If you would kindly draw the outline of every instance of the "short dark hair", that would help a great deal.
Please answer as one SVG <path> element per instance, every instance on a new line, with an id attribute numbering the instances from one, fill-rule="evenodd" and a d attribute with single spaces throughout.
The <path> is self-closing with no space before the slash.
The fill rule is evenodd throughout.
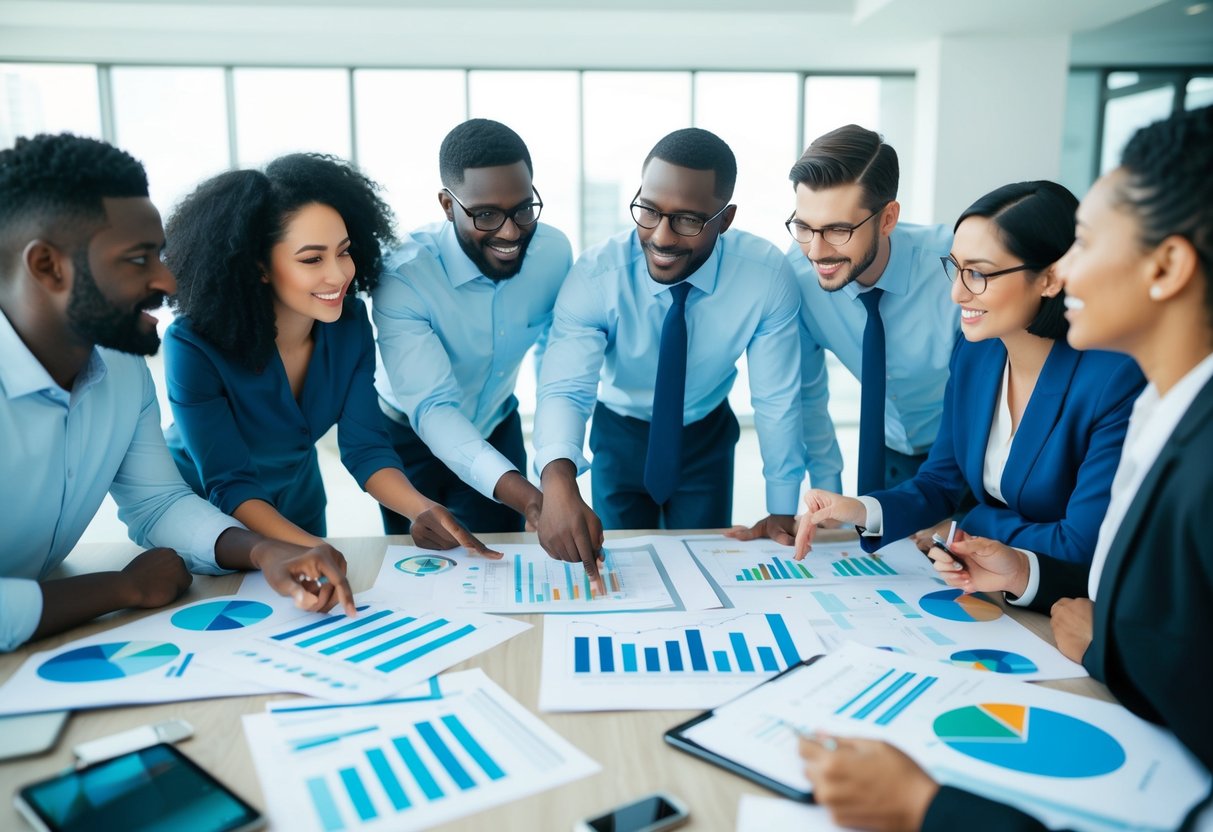
<path id="1" fill-rule="evenodd" d="M 651 159 L 658 158 L 670 164 L 697 170 L 711 170 L 715 172 L 714 195 L 725 202 L 730 201 L 736 184 L 737 168 L 735 156 L 728 144 L 715 134 L 699 128 L 685 128 L 673 132 L 660 139 L 644 160 L 642 171 L 646 169 Z"/>
<path id="2" fill-rule="evenodd" d="M 826 133 L 814 140 L 791 169 L 789 177 L 794 187 L 802 184 L 813 190 L 827 189 L 857 183 L 862 187 L 863 203 L 866 210 L 875 211 L 896 199 L 899 182 L 899 165 L 896 151 L 876 132 L 853 124 L 849 124 Z"/>
<path id="3" fill-rule="evenodd" d="M 29 240 L 39 237 L 53 238 L 72 246 L 72 254 L 105 222 L 104 198 L 148 197 L 147 177 L 142 164 L 127 153 L 105 142 L 68 133 L 17 138 L 13 148 L 0 151 L 0 255 L 7 264 Z"/>
<path id="4" fill-rule="evenodd" d="M 1117 195 L 1119 201 L 1136 215 L 1140 223 L 1141 242 L 1148 246 L 1156 246 L 1169 236 L 1178 235 L 1188 240 L 1194 247 L 1202 264 L 1206 280 L 1204 297 L 1211 323 L 1213 323 L 1213 289 L 1208 282 L 1213 273 L 1213 179 L 1209 176 L 1213 167 L 1213 105 L 1199 109 L 1177 114 L 1142 128 L 1136 132 L 1123 151 L 1121 165 L 1127 173 L 1127 181 Z"/>
<path id="5" fill-rule="evenodd" d="M 1066 187 L 1051 181 L 1039 180 L 1005 185 L 981 197 L 962 213 L 953 229 L 972 216 L 988 218 L 996 226 L 1003 247 L 1035 272 L 1040 272 L 1057 262 L 1072 246 L 1075 236 L 1075 214 L 1079 201 Z M 1031 334 L 1055 340 L 1065 339 L 1069 325 L 1064 316 L 1064 290 L 1055 296 L 1043 298 L 1039 311 L 1026 330 Z"/>
<path id="6" fill-rule="evenodd" d="M 329 155 L 298 153 L 276 158 L 263 172 L 252 170 L 229 171 L 207 180 L 181 202 L 167 223 L 166 263 L 176 277 L 179 290 L 172 300 L 176 309 L 188 316 L 195 331 L 255 371 L 263 370 L 273 353 L 276 330 L 272 287 L 261 279 L 269 267 L 271 249 L 282 237 L 291 219 L 305 205 L 324 204 L 339 212 L 347 227 L 355 273 L 350 292 L 370 292 L 376 284 L 382 267 L 383 247 L 395 243 L 393 212 L 377 194 L 378 186 L 349 164 Z"/>
<path id="7" fill-rule="evenodd" d="M 445 187 L 452 188 L 463 183 L 466 169 L 512 165 L 520 161 L 524 162 L 529 173 L 533 176 L 533 165 L 527 146 L 516 132 L 502 123 L 488 119 L 478 118 L 466 121 L 458 125 L 447 134 L 440 147 L 439 160 L 441 181 Z"/>

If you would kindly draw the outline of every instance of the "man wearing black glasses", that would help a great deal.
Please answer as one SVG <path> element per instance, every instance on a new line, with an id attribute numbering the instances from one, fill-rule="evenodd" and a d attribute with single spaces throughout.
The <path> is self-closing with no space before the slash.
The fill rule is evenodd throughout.
<path id="1" fill-rule="evenodd" d="M 532 181 L 532 162 L 526 145 L 512 129 L 498 122 L 475 118 L 457 126 L 444 138 L 439 155 L 442 188 L 437 197 L 447 220 L 415 230 L 389 258 L 372 301 L 380 358 L 375 381 L 395 447 L 412 484 L 448 507 L 466 528 L 478 532 L 522 531 L 525 517 L 537 523 L 542 495 L 525 477 L 526 456 L 514 388 L 526 352 L 546 335 L 559 288 L 572 263 L 570 244 L 561 232 L 538 221 L 544 203 Z M 391 534 L 408 534 L 408 519 L 383 509 L 385 529 Z"/>
<path id="2" fill-rule="evenodd" d="M 686 128 L 661 139 L 644 162 L 641 185 L 629 208 L 637 227 L 583 253 L 560 291 L 550 345 L 542 366 L 535 434 L 536 468 L 541 471 L 545 499 L 538 533 L 547 550 L 560 557 L 581 560 L 592 571 L 604 528 L 720 528 L 731 524 L 734 449 L 740 430 L 727 401 L 741 353 L 747 354 L 755 419 L 763 457 L 770 527 L 789 531 L 803 473 L 799 406 L 798 300 L 789 265 L 775 246 L 753 235 L 730 229 L 737 208 L 730 203 L 736 176 L 734 154 L 720 138 L 704 130 Z M 574 479 L 587 467 L 582 451 L 586 420 L 591 415 L 593 512 L 582 502 Z"/>
<path id="3" fill-rule="evenodd" d="M 828 395 L 824 350 L 831 351 L 862 384 L 858 486 L 860 494 L 891 487 L 914 475 L 933 442 L 939 426 L 950 357 L 959 331 L 958 307 L 949 298 L 950 284 L 941 277 L 938 260 L 949 253 L 952 237 L 949 227 L 900 224 L 897 198 L 899 172 L 896 152 L 875 132 L 850 124 L 817 138 L 791 170 L 797 205 L 786 225 L 795 242 L 786 252 L 800 286 L 804 424 L 806 456 L 813 487 L 841 491 L 841 456 L 827 408 Z"/>

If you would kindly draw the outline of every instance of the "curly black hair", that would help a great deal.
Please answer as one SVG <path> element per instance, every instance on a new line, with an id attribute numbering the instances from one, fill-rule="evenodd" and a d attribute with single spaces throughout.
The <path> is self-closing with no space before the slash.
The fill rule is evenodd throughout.
<path id="1" fill-rule="evenodd" d="M 527 146 L 516 132 L 504 124 L 490 119 L 477 118 L 468 120 L 456 126 L 444 137 L 439 153 L 440 176 L 444 187 L 453 188 L 463 183 L 466 169 L 511 165 L 523 161 L 533 177 L 533 165 Z"/>
<path id="2" fill-rule="evenodd" d="M 642 173 L 653 159 L 658 158 L 670 164 L 695 170 L 711 170 L 715 173 L 714 196 L 727 202 L 732 198 L 737 176 L 737 168 L 735 156 L 729 145 L 714 133 L 700 128 L 684 128 L 670 133 L 658 141 L 646 157 L 642 166 Z"/>
<path id="3" fill-rule="evenodd" d="M 31 238 L 44 237 L 58 241 L 75 252 L 106 222 L 103 198 L 148 197 L 148 183 L 143 165 L 124 151 L 99 140 L 62 133 L 18 138 L 12 148 L 0 151 L 0 255 L 6 263 L 11 262 Z"/>
<path id="4" fill-rule="evenodd" d="M 322 154 L 298 153 L 277 158 L 262 171 L 242 170 L 226 172 L 204 182 L 178 205 L 166 227 L 166 263 L 177 279 L 178 291 L 172 302 L 176 309 L 188 316 L 195 331 L 255 371 L 263 371 L 274 352 L 276 332 L 272 287 L 261 279 L 268 267 L 272 247 L 281 240 L 291 219 L 303 207 L 314 203 L 332 207 L 344 219 L 351 242 L 349 250 L 356 269 L 351 291 L 369 293 L 377 283 L 382 265 L 383 249 L 396 243 L 393 212 L 378 194 L 379 186 L 343 160 Z"/>

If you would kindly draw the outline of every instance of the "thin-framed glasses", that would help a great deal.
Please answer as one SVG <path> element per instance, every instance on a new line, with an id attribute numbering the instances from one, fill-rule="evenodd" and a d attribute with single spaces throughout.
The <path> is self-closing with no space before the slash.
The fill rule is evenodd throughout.
<path id="1" fill-rule="evenodd" d="M 860 222 L 854 225 L 833 225 L 820 228 L 814 228 L 798 220 L 793 213 L 785 223 L 785 227 L 796 241 L 803 244 L 811 243 L 816 234 L 820 234 L 825 242 L 832 246 L 841 246 L 848 243 L 857 229 L 881 213 L 888 203 L 886 203 Z"/>
<path id="2" fill-rule="evenodd" d="M 442 188 L 459 206 L 472 221 L 475 228 L 480 231 L 491 232 L 499 230 L 507 220 L 512 220 L 520 227 L 530 226 L 538 221 L 543 205 L 538 189 L 532 188 L 535 199 L 525 202 L 507 211 L 491 206 L 477 207 L 473 209 L 468 209 L 450 189 Z"/>
<path id="3" fill-rule="evenodd" d="M 958 275 L 966 288 L 974 295 L 979 295 L 985 292 L 989 279 L 1023 271 L 1036 271 L 1037 267 L 1025 264 L 988 273 L 962 267 L 949 255 L 940 257 L 944 272 L 950 281 L 955 281 Z"/>
<path id="4" fill-rule="evenodd" d="M 728 203 L 712 216 L 706 218 L 695 214 L 661 212 L 649 206 L 634 201 L 640 196 L 639 188 L 630 206 L 632 217 L 637 225 L 646 229 L 654 229 L 659 226 L 663 217 L 668 218 L 671 230 L 680 236 L 687 237 L 695 237 L 702 233 L 706 224 L 720 217 L 729 206 Z"/>

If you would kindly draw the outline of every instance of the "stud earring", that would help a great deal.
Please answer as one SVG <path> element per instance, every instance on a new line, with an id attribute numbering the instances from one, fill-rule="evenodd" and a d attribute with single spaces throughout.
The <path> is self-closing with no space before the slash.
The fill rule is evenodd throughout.
<path id="1" fill-rule="evenodd" d="M 1158 300 L 1162 298 L 1162 287 L 1155 285 L 1150 288 L 1149 293 L 1150 298 L 1154 300 Z"/>

